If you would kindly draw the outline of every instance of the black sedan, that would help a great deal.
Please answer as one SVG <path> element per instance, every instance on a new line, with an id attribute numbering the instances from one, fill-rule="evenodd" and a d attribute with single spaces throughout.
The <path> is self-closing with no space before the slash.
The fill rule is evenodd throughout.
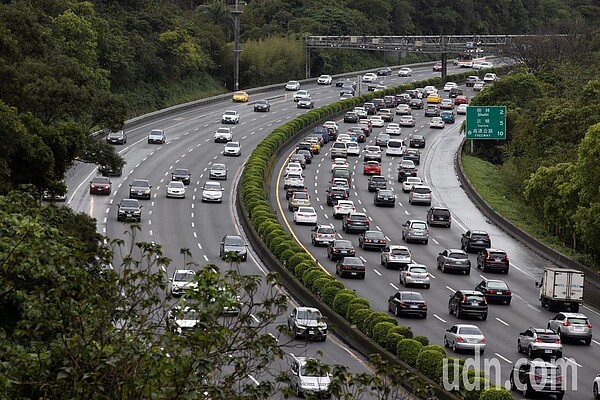
<path id="1" fill-rule="evenodd" d="M 180 169 L 175 169 L 172 173 L 172 175 L 171 180 L 180 181 L 184 183 L 185 185 L 189 185 L 191 180 L 191 175 L 188 169 L 184 169 L 182 168 Z"/>
<path id="2" fill-rule="evenodd" d="M 378 76 L 388 76 L 392 74 L 392 69 L 389 67 L 385 67 L 378 69 L 377 72 L 376 72 Z"/>
<path id="3" fill-rule="evenodd" d="M 488 302 L 498 302 L 506 304 L 510 304 L 512 299 L 512 292 L 504 280 L 483 280 L 476 286 L 474 290 L 481 292 L 485 297 Z"/>
<path id="4" fill-rule="evenodd" d="M 330 242 L 327 249 L 327 257 L 332 261 L 340 260 L 345 257 L 350 257 L 355 255 L 355 249 L 351 241 L 347 240 L 337 239 Z"/>
<path id="5" fill-rule="evenodd" d="M 380 231 L 368 230 L 363 233 L 359 234 L 359 246 L 364 250 L 371 249 L 375 249 L 381 251 L 387 246 L 387 240 L 384 234 Z"/>
<path id="6" fill-rule="evenodd" d="M 409 146 L 412 148 L 424 148 L 425 146 L 425 139 L 423 135 L 413 134 L 411 134 L 409 140 Z"/>
<path id="7" fill-rule="evenodd" d="M 351 112 L 351 111 L 345 113 L 343 121 L 346 123 L 357 123 L 359 118 L 357 114 L 355 112 Z"/>
<path id="8" fill-rule="evenodd" d="M 257 112 L 269 112 L 270 110 L 270 105 L 269 101 L 265 99 L 266 100 L 259 100 L 254 103 L 254 111 Z"/>
<path id="9" fill-rule="evenodd" d="M 386 190 L 378 190 L 375 195 L 374 198 L 374 205 L 377 206 L 384 206 L 395 207 L 395 196 L 393 191 L 385 189 Z"/>
<path id="10" fill-rule="evenodd" d="M 405 291 L 400 291 L 389 297 L 388 302 L 388 311 L 393 313 L 395 316 L 410 315 L 415 315 L 423 318 L 427 318 L 427 304 L 421 294 L 417 292 Z"/>
<path id="11" fill-rule="evenodd" d="M 404 152 L 403 156 L 403 160 L 409 160 L 413 161 L 415 165 L 419 165 L 420 163 L 420 151 L 416 149 L 408 149 Z"/>
<path id="12" fill-rule="evenodd" d="M 361 279 L 365 279 L 365 267 L 363 262 L 360 258 L 356 257 L 345 257 L 336 263 L 336 273 L 341 277 L 349 276 L 354 277 Z"/>

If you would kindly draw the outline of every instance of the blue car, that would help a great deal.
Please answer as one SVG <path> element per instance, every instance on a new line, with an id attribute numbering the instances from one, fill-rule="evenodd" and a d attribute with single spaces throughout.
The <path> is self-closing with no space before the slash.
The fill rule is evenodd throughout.
<path id="1" fill-rule="evenodd" d="M 440 114 L 440 115 L 442 119 L 445 123 L 455 123 L 455 115 L 453 112 L 449 111 L 445 111 Z"/>

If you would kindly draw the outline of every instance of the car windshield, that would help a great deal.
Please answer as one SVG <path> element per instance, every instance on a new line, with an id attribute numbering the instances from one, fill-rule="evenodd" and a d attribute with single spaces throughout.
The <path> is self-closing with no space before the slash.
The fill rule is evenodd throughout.
<path id="1" fill-rule="evenodd" d="M 298 210 L 299 213 L 314 213 L 314 209 L 311 207 L 300 207 Z"/>
<path id="2" fill-rule="evenodd" d="M 573 324 L 580 324 L 587 325 L 588 323 L 588 322 L 587 318 L 575 317 L 569 317 L 568 320 L 570 322 Z"/>
<path id="3" fill-rule="evenodd" d="M 360 258 L 354 257 L 345 257 L 343 261 L 343 264 L 348 265 L 353 265 L 362 266 L 363 264 L 363 263 Z"/>
<path id="4" fill-rule="evenodd" d="M 221 187 L 220 183 L 210 182 L 206 182 L 204 186 L 204 189 L 207 190 L 220 190 L 221 188 Z"/>
<path id="5" fill-rule="evenodd" d="M 500 290 L 508 289 L 508 287 L 506 283 L 502 281 L 488 281 L 487 284 L 488 288 L 491 289 L 502 289 Z"/>
<path id="6" fill-rule="evenodd" d="M 410 254 L 410 253 L 407 249 L 395 248 L 391 250 L 391 254 L 396 255 L 400 255 L 409 256 Z"/>
<path id="7" fill-rule="evenodd" d="M 431 189 L 427 187 L 419 187 L 413 186 L 413 192 L 415 192 L 421 194 L 427 194 L 431 193 Z"/>
<path id="8" fill-rule="evenodd" d="M 235 142 L 230 142 L 226 144 L 226 147 L 233 148 L 238 148 L 239 146 L 239 144 Z"/>
<path id="9" fill-rule="evenodd" d="M 335 230 L 333 228 L 329 227 L 322 227 L 318 229 L 317 232 L 323 234 L 334 234 L 335 232 Z"/>
<path id="10" fill-rule="evenodd" d="M 123 131 L 118 131 L 116 132 L 110 132 L 108 136 L 113 137 L 121 137 L 123 135 Z"/>
<path id="11" fill-rule="evenodd" d="M 411 229 L 427 229 L 427 226 L 425 222 L 413 222 L 411 226 Z"/>
<path id="12" fill-rule="evenodd" d="M 337 240 L 334 247 L 339 248 L 352 248 L 352 242 L 345 240 Z"/>
<path id="13" fill-rule="evenodd" d="M 416 177 L 408 177 L 406 180 L 407 183 L 421 183 L 421 179 Z"/>
<path id="14" fill-rule="evenodd" d="M 150 135 L 162 135 L 163 132 L 160 130 L 152 130 L 150 133 Z"/>
<path id="15" fill-rule="evenodd" d="M 195 273 L 191 271 L 177 271 L 173 279 L 174 281 L 183 282 L 190 282 L 194 280 L 195 278 Z"/>
<path id="16" fill-rule="evenodd" d="M 190 172 L 186 169 L 177 169 L 172 173 L 175 175 L 188 175 L 189 173 Z"/>
<path id="17" fill-rule="evenodd" d="M 474 294 L 468 294 L 470 295 L 465 295 L 465 297 L 466 301 L 471 302 L 484 302 L 484 299 L 482 295 Z"/>
<path id="18" fill-rule="evenodd" d="M 369 232 L 369 233 L 364 235 L 368 238 L 382 239 L 386 237 L 385 236 L 382 232 L 376 231 L 372 231 L 374 232 Z"/>
<path id="19" fill-rule="evenodd" d="M 489 253 L 489 257 L 492 258 L 505 258 L 506 256 L 507 255 L 503 252 L 496 252 L 490 251 Z"/>
<path id="20" fill-rule="evenodd" d="M 101 177 L 97 177 L 92 179 L 91 183 L 96 184 L 106 184 L 110 183 L 110 180 L 107 178 Z"/>
<path id="21" fill-rule="evenodd" d="M 450 215 L 450 211 L 449 210 L 445 210 L 435 209 L 433 211 L 433 215 L 440 216 L 448 216 Z"/>
<path id="22" fill-rule="evenodd" d="M 482 335 L 481 331 L 476 327 L 460 327 L 457 333 L 465 335 Z"/>
<path id="23" fill-rule="evenodd" d="M 214 164 L 211 169 L 214 170 L 223 170 L 225 169 L 225 165 L 221 164 Z"/>
<path id="24" fill-rule="evenodd" d="M 149 187 L 149 183 L 148 181 L 140 180 L 134 180 L 132 184 L 132 186 L 137 187 Z"/>
<path id="25" fill-rule="evenodd" d="M 307 193 L 305 192 L 296 192 L 294 195 L 294 199 L 307 199 L 309 198 Z"/>
<path id="26" fill-rule="evenodd" d="M 487 235 L 479 234 L 473 234 L 472 237 L 473 240 L 487 240 L 488 238 L 488 236 Z"/>
<path id="27" fill-rule="evenodd" d="M 385 182 L 386 180 L 386 178 L 385 177 L 381 177 L 377 176 L 378 177 L 372 177 L 371 180 L 373 182 Z"/>
<path id="28" fill-rule="evenodd" d="M 301 369 L 301 375 L 305 377 L 320 377 L 324 378 L 327 377 L 327 374 L 320 373 L 319 369 L 314 366 L 308 367 L 307 365 L 303 365 Z"/>
<path id="29" fill-rule="evenodd" d="M 134 208 L 140 207 L 139 206 L 139 204 L 137 200 L 123 199 L 120 204 L 121 207 Z"/>
<path id="30" fill-rule="evenodd" d="M 225 245 L 230 246 L 245 246 L 245 242 L 239 237 L 226 237 L 224 241 Z"/>
<path id="31" fill-rule="evenodd" d="M 230 129 L 228 128 L 218 128 L 217 131 L 217 133 L 221 133 L 226 134 L 230 133 Z"/>
<path id="32" fill-rule="evenodd" d="M 321 318 L 321 313 L 317 310 L 298 310 L 297 314 L 297 318 L 299 319 L 310 320 L 317 320 Z"/>
<path id="33" fill-rule="evenodd" d="M 171 181 L 168 186 L 171 188 L 184 188 L 184 184 L 182 182 L 178 181 Z"/>
<path id="34" fill-rule="evenodd" d="M 378 194 L 381 196 L 393 196 L 393 192 L 389 190 L 379 190 Z"/>
<path id="35" fill-rule="evenodd" d="M 364 215 L 352 214 L 351 217 L 352 220 L 365 221 L 367 220 L 367 217 Z"/>
<path id="36" fill-rule="evenodd" d="M 236 112 L 234 111 L 227 111 L 223 114 L 226 115 L 236 115 Z"/>
<path id="37" fill-rule="evenodd" d="M 402 300 L 423 301 L 423 298 L 421 294 L 417 293 L 411 293 L 413 292 L 409 293 L 402 293 L 401 298 L 402 296 Z"/>
<path id="38" fill-rule="evenodd" d="M 411 273 L 425 273 L 427 272 L 427 268 L 423 267 L 410 267 L 409 269 Z"/>
<path id="39" fill-rule="evenodd" d="M 467 254 L 461 253 L 450 253 L 449 256 L 450 258 L 457 259 L 468 259 L 468 258 Z"/>
<path id="40" fill-rule="evenodd" d="M 403 142 L 402 141 L 390 140 L 387 145 L 392 148 L 401 148 L 403 144 Z"/>

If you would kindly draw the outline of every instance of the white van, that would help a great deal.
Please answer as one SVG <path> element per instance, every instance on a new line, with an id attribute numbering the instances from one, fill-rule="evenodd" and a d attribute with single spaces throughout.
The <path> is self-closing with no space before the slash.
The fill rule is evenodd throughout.
<path id="1" fill-rule="evenodd" d="M 404 153 L 407 147 L 404 139 L 390 139 L 387 144 L 386 151 L 386 156 L 403 156 Z"/>

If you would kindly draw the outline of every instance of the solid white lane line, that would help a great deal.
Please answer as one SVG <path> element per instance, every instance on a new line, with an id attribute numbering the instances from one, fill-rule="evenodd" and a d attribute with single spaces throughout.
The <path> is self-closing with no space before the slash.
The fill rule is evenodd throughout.
<path id="1" fill-rule="evenodd" d="M 446 286 L 447 289 L 453 292 L 455 292 L 455 290 L 448 286 Z"/>
<path id="2" fill-rule="evenodd" d="M 513 362 L 499 354 L 500 353 L 494 353 L 496 356 L 507 362 L 511 364 L 513 364 Z"/>
<path id="3" fill-rule="evenodd" d="M 448 322 L 437 315 L 435 314 L 432 315 L 443 323 L 444 323 Z"/>
<path id="4" fill-rule="evenodd" d="M 499 318 L 495 318 L 496 320 L 500 322 L 506 326 L 509 326 L 509 324 Z"/>

